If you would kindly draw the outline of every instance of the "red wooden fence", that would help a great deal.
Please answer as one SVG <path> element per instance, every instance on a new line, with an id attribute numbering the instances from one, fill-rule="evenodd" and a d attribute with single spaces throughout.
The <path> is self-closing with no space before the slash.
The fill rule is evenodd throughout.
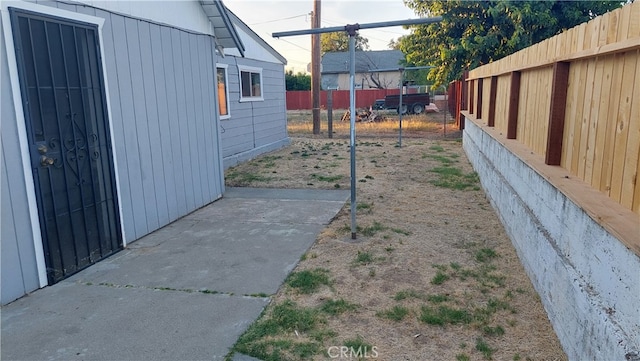
<path id="1" fill-rule="evenodd" d="M 368 107 L 374 104 L 375 100 L 380 99 L 384 99 L 386 95 L 394 95 L 399 94 L 399 89 L 366 89 L 364 90 L 356 90 L 356 108 L 363 108 Z M 286 106 L 287 110 L 299 110 L 312 109 L 311 96 L 311 91 L 286 91 Z M 350 108 L 349 90 L 333 90 L 333 109 L 346 109 Z M 321 93 L 321 107 L 326 109 L 327 103 L 327 91 L 322 90 Z M 409 89 L 408 92 L 416 92 L 412 89 Z"/>

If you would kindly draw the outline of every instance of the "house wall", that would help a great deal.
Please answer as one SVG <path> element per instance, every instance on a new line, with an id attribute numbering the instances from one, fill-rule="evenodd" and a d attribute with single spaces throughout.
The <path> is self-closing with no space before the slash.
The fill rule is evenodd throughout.
<path id="1" fill-rule="evenodd" d="M 255 40 L 251 35 L 244 31 L 243 27 L 236 25 L 236 29 L 241 41 L 245 48 L 244 53 L 244 57 L 250 59 L 259 59 L 259 60 L 271 63 L 281 63 L 281 60 L 274 56 L 270 51 L 266 49 L 264 45 Z M 225 55 L 240 57 L 240 53 L 236 48 L 224 49 Z"/>
<path id="2" fill-rule="evenodd" d="M 286 126 L 286 108 L 284 70 L 284 65 L 280 63 L 274 63 L 232 56 L 217 59 L 220 64 L 228 64 L 227 72 L 229 93 L 230 118 L 221 121 L 221 132 L 224 163 L 225 168 L 232 166 L 266 152 L 280 148 L 289 144 Z M 264 101 L 254 101 L 240 102 L 240 82 L 238 64 L 262 69 L 263 93 Z"/>
<path id="3" fill-rule="evenodd" d="M 322 74 L 322 85 L 325 90 L 331 87 L 338 86 L 339 90 L 349 90 L 350 86 L 350 76 L 347 72 L 342 74 Z M 383 73 L 374 73 L 374 74 L 384 88 L 391 89 L 395 89 L 399 88 L 400 80 L 400 72 L 385 72 Z M 363 89 L 376 88 L 375 84 L 370 80 L 371 74 L 367 73 L 355 73 L 355 86 L 359 88 L 364 85 Z"/>
<path id="4" fill-rule="evenodd" d="M 2 25 L 3 18 L 0 17 L 0 80 L 0 117 L 1 138 L 0 151 L 0 232 L 1 280 L 0 303 L 5 304 L 39 287 L 39 282 L 32 228 L 31 228 L 26 185 L 19 141 L 15 110 L 13 102 L 11 84 L 9 80 L 9 69 Z"/>
<path id="5" fill-rule="evenodd" d="M 532 167 L 534 157 L 529 149 L 511 141 L 503 139 L 495 129 L 481 126 L 474 120 L 467 117 L 463 137 L 464 150 L 478 174 L 486 193 L 497 212 L 538 294 L 562 345 L 570 360 L 637 360 L 640 353 L 640 338 L 638 298 L 640 294 L 640 257 L 601 225 L 550 180 L 557 178 L 580 185 L 580 180 L 542 174 Z M 587 193 L 592 200 L 620 215 L 631 212 L 582 183 L 581 193 Z"/>
<path id="6" fill-rule="evenodd" d="M 131 242 L 221 197 L 223 190 L 223 170 L 219 139 L 215 89 L 215 57 L 213 37 L 105 11 L 88 6 L 46 1 L 41 4 L 105 19 L 101 35 L 111 125 L 112 129 L 122 222 L 125 242 Z M 2 163 L 2 303 L 8 302 L 39 287 L 38 282 L 32 282 L 34 271 L 33 258 L 31 226 L 25 214 L 27 189 L 26 182 L 19 180 L 23 173 L 22 165 L 14 162 L 25 156 L 16 143 L 16 124 L 25 120 L 18 119 L 12 110 L 11 95 L 5 89 L 8 83 L 2 80 L 2 156 L 9 161 Z M 22 266 L 23 288 L 18 287 L 18 281 L 5 283 L 5 278 L 15 273 L 16 263 Z M 3 77 L 8 73 L 3 44 L 0 62 Z M 4 194 L 10 194 L 10 203 L 5 202 Z M 149 2 L 144 4 L 150 8 L 158 6 Z M 265 129 L 265 138 L 270 133 Z"/>
<path id="7" fill-rule="evenodd" d="M 157 23 L 169 25 L 183 29 L 194 31 L 200 33 L 213 35 L 210 23 L 205 13 L 203 12 L 201 4 L 196 0 L 187 1 L 183 0 L 163 0 L 161 6 L 150 6 L 149 2 L 140 0 L 134 1 L 92 0 L 74 0 L 74 2 L 81 3 L 115 13 L 124 14 L 141 19 L 145 19 L 153 21 Z M 44 1 L 36 0 L 39 3 Z"/>

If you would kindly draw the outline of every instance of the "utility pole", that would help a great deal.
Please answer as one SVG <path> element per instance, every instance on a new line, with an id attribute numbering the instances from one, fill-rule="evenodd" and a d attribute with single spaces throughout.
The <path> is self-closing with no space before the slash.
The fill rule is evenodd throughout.
<path id="1" fill-rule="evenodd" d="M 311 77 L 312 75 L 311 84 L 312 104 L 313 134 L 320 134 L 320 82 L 321 84 L 320 67 L 321 60 L 320 51 L 321 46 L 320 33 L 311 34 L 312 46 Z M 321 26 L 321 0 L 314 0 L 314 6 L 312 20 L 312 29 L 319 29 Z"/>

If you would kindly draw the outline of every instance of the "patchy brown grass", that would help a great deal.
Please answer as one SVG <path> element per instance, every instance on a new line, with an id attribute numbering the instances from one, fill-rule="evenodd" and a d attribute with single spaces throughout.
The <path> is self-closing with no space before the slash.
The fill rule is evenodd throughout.
<path id="1" fill-rule="evenodd" d="M 419 115 L 403 115 L 402 128 L 407 137 L 440 136 L 452 136 L 459 135 L 459 131 L 454 126 L 454 119 L 446 112 L 430 113 Z M 391 137 L 397 136 L 399 128 L 399 117 L 395 111 L 385 111 L 378 112 L 385 120 L 378 122 L 357 122 L 355 132 L 366 136 Z M 311 110 L 288 111 L 288 131 L 291 136 L 310 137 L 312 132 Z M 334 110 L 333 117 L 333 138 L 349 138 L 350 121 L 340 121 L 346 110 Z M 324 138 L 328 137 L 327 110 L 321 110 L 321 133 L 320 137 Z"/>
<path id="2" fill-rule="evenodd" d="M 289 281 L 282 286 L 263 315 L 240 340 L 235 349 L 265 360 L 325 360 L 331 346 L 367 349 L 370 359 L 374 350 L 378 360 L 562 360 L 566 359 L 539 300 L 502 226 L 480 187 L 478 180 L 462 149 L 459 133 L 449 132 L 454 138 L 443 138 L 442 129 L 408 132 L 402 148 L 397 148 L 397 134 L 383 126 L 370 130 L 359 125 L 357 145 L 357 206 L 358 239 L 350 240 L 349 205 L 345 206 L 302 258 Z M 227 185 L 234 186 L 345 189 L 349 187 L 349 139 L 319 139 L 308 136 L 294 138 L 291 146 L 228 170 Z M 304 288 L 307 282 L 315 287 Z"/>

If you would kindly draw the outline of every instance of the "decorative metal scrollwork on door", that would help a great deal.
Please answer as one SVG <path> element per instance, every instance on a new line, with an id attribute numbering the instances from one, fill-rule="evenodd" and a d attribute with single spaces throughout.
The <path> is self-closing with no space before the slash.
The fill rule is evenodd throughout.
<path id="1" fill-rule="evenodd" d="M 76 121 L 76 113 L 71 114 L 67 112 L 66 117 L 71 125 L 71 131 L 65 135 L 69 138 L 64 139 L 63 143 L 66 154 L 65 159 L 68 167 L 73 172 L 77 180 L 75 184 L 79 186 L 85 183 L 82 173 L 83 169 L 86 165 L 85 160 L 87 157 L 87 144 L 84 132 L 80 126 Z"/>

